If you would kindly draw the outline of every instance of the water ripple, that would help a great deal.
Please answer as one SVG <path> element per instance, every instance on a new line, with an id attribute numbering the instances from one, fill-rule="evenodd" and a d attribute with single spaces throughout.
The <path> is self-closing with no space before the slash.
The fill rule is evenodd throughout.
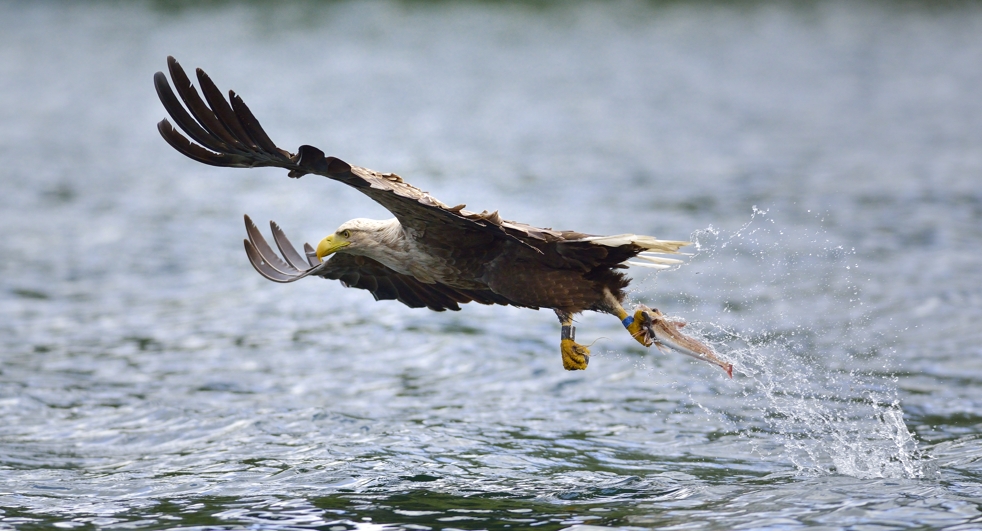
<path id="1" fill-rule="evenodd" d="M 85 4 L 0 3 L 0 224 L 0 525 L 0 529 L 66 528 L 217 529 L 577 529 L 663 527 L 722 529 L 976 527 L 982 522 L 980 353 L 982 209 L 981 101 L 982 13 L 978 6 L 819 2 L 793 6 L 748 2 L 738 6 L 698 2 L 541 4 L 298 2 L 283 5 Z M 223 171 L 184 160 L 161 142 L 152 125 L 164 115 L 149 80 L 170 53 L 244 95 L 273 137 L 287 147 L 311 141 L 352 162 L 398 172 L 446 201 L 502 211 L 506 218 L 597 233 L 636 232 L 696 240 L 698 251 L 677 271 L 637 275 L 629 297 L 679 316 L 736 364 L 735 379 L 680 356 L 641 349 L 608 317 L 584 314 L 576 326 L 595 354 L 588 372 L 567 374 L 559 365 L 557 324 L 551 313 L 479 306 L 442 314 L 414 311 L 326 281 L 273 285 L 256 276 L 241 253 L 241 214 L 277 221 L 299 240 L 315 241 L 347 218 L 386 214 L 356 192 L 323 180 L 289 181 L 274 171 Z"/>

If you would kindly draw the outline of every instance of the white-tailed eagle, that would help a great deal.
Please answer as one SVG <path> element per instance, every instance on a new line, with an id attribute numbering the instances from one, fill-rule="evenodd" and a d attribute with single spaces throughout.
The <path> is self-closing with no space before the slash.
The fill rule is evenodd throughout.
<path id="1" fill-rule="evenodd" d="M 641 305 L 630 316 L 621 305 L 630 280 L 622 271 L 631 265 L 666 269 L 680 260 L 659 256 L 675 253 L 690 242 L 661 240 L 648 236 L 629 234 L 602 236 L 540 228 L 501 219 L 497 212 L 472 213 L 461 205 L 450 207 L 397 176 L 351 165 L 306 144 L 294 154 L 279 148 L 272 142 L 243 100 L 230 90 L 228 100 L 200 68 L 196 72 L 203 99 L 176 60 L 168 56 L 168 67 L 177 95 L 161 71 L 154 78 L 157 94 L 173 120 L 194 142 L 182 136 L 165 118 L 157 126 L 162 136 L 175 150 L 197 161 L 214 166 L 244 168 L 269 166 L 288 169 L 290 178 L 314 173 L 354 187 L 389 210 L 395 218 L 387 220 L 354 219 L 345 223 L 313 248 L 307 243 L 301 255 L 275 223 L 270 223 L 278 255 L 246 215 L 247 238 L 244 242 L 249 261 L 261 275 L 274 282 L 292 282 L 308 276 L 339 280 L 345 286 L 368 290 L 378 300 L 397 300 L 411 307 L 425 307 L 435 311 L 460 310 L 459 304 L 470 302 L 553 309 L 562 325 L 561 346 L 563 366 L 569 370 L 585 369 L 589 361 L 589 348 L 575 342 L 574 314 L 589 310 L 615 315 L 634 338 L 645 346 L 662 345 L 717 365 L 732 375 L 732 365 L 719 359 L 708 346 L 680 333 L 683 323 L 668 319 L 660 312 Z"/>

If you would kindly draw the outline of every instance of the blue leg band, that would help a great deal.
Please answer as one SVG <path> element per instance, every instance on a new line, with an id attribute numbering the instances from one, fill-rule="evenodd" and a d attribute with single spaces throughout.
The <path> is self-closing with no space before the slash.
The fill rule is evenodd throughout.
<path id="1" fill-rule="evenodd" d="M 628 316 L 621 321 L 624 327 L 627 328 L 634 322 L 634 317 L 632 316 Z"/>

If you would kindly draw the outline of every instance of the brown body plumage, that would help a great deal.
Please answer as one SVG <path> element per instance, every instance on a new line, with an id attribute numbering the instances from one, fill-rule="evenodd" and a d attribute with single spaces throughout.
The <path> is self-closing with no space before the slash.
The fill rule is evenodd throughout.
<path id="1" fill-rule="evenodd" d="M 639 235 L 591 236 L 575 232 L 544 229 L 502 219 L 496 212 L 471 213 L 461 205 L 450 207 L 393 174 L 385 174 L 352 165 L 305 144 L 294 155 L 275 146 L 243 101 L 230 90 L 228 102 L 203 70 L 196 70 L 203 100 L 175 59 L 168 57 L 168 67 L 179 98 L 171 89 L 163 72 L 156 73 L 154 80 L 158 95 L 173 120 L 196 144 L 178 133 L 166 119 L 157 124 L 161 135 L 172 147 L 192 159 L 214 166 L 249 168 L 266 166 L 286 168 L 292 178 L 315 173 L 354 187 L 393 213 L 395 220 L 351 220 L 322 242 L 317 251 L 308 245 L 304 257 L 294 249 L 278 226 L 271 224 L 281 259 L 247 217 L 246 251 L 254 267 L 268 279 L 288 283 L 310 275 L 339 280 L 346 286 L 369 290 L 377 300 L 395 299 L 411 307 L 426 307 L 435 311 L 460 310 L 459 304 L 470 302 L 554 309 L 564 326 L 562 350 L 565 368 L 585 369 L 590 351 L 572 341 L 572 315 L 587 310 L 607 312 L 620 317 L 637 340 L 647 346 L 657 339 L 652 330 L 631 329 L 628 316 L 621 306 L 629 280 L 622 270 L 629 264 L 660 268 L 679 261 L 645 253 L 674 253 L 689 242 L 660 240 Z M 645 263 L 627 262 L 636 257 Z"/>

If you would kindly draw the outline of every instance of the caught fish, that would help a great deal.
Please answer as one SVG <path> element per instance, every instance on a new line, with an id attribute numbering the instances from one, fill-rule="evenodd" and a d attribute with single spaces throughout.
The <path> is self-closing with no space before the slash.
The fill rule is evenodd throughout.
<path id="1" fill-rule="evenodd" d="M 636 333 L 646 346 L 653 344 L 662 351 L 667 347 L 678 352 L 720 367 L 732 378 L 733 365 L 720 359 L 708 345 L 684 334 L 679 330 L 685 326 L 684 322 L 669 319 L 657 309 L 652 309 L 640 304 L 636 313 L 637 329 Z"/>

